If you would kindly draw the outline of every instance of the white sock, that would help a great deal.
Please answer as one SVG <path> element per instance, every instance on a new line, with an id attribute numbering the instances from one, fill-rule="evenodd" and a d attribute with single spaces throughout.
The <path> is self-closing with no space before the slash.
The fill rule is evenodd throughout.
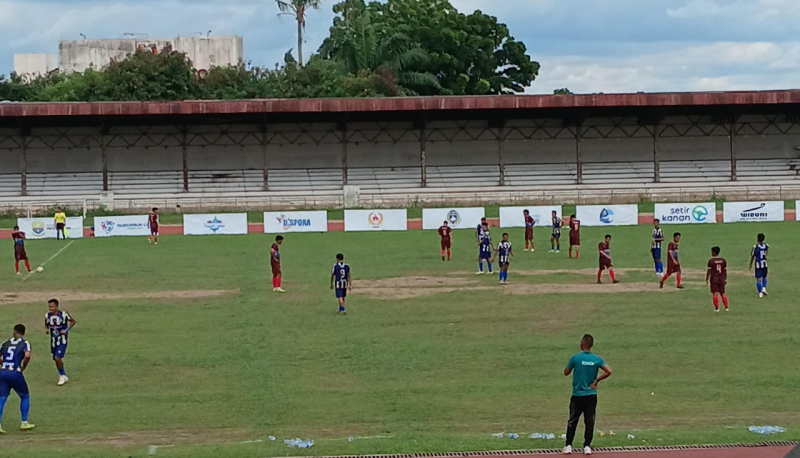
<path id="1" fill-rule="evenodd" d="M 22 425 L 27 425 L 28 423 L 28 421 L 22 421 Z"/>

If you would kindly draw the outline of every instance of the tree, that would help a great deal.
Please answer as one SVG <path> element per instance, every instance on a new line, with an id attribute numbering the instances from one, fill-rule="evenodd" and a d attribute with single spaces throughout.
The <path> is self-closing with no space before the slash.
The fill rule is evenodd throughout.
<path id="1" fill-rule="evenodd" d="M 343 18 L 335 24 L 335 39 L 327 40 L 319 50 L 322 57 L 343 62 L 347 71 L 353 74 L 372 74 L 387 80 L 387 85 L 392 86 L 396 83 L 400 88 L 398 95 L 438 94 L 442 89 L 435 75 L 412 70 L 411 67 L 421 67 L 427 64 L 430 57 L 423 49 L 404 33 L 396 33 L 392 35 L 381 34 L 369 11 L 351 11 L 342 11 Z"/>
<path id="2" fill-rule="evenodd" d="M 308 11 L 314 9 L 319 10 L 323 0 L 276 0 L 279 9 L 282 14 L 288 14 L 293 15 L 297 23 L 297 32 L 298 60 L 301 66 L 303 65 L 303 35 L 305 30 L 306 20 L 306 15 Z"/>
<path id="3" fill-rule="evenodd" d="M 337 14 L 330 35 L 321 48 L 322 52 L 339 47 L 346 38 L 348 15 L 369 15 L 370 20 L 379 35 L 378 41 L 399 34 L 405 35 L 430 57 L 424 62 L 409 63 L 405 70 L 412 72 L 435 75 L 446 94 L 460 95 L 475 94 L 501 94 L 521 92 L 538 76 L 539 64 L 528 57 L 526 46 L 512 37 L 506 25 L 498 22 L 496 18 L 477 11 L 469 15 L 460 14 L 447 0 L 388 0 L 384 3 L 376 2 L 367 3 L 363 0 L 344 0 L 333 8 Z"/>
<path id="4" fill-rule="evenodd" d="M 557 89 L 553 91 L 553 94 L 556 95 L 574 95 L 574 93 L 567 88 L 560 88 L 562 89 Z"/>

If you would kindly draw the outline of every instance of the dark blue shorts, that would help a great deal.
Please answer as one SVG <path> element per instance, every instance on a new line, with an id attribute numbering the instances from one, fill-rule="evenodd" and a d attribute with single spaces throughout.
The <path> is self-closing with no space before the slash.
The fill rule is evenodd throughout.
<path id="1" fill-rule="evenodd" d="M 510 265 L 510 262 L 506 261 L 504 262 L 499 262 L 498 264 L 500 268 L 507 267 Z"/>
<path id="2" fill-rule="evenodd" d="M 554 232 L 550 235 L 552 235 L 552 238 L 556 239 L 560 239 L 561 234 L 559 231 L 558 233 Z"/>
<path id="3" fill-rule="evenodd" d="M 659 261 L 661 258 L 662 249 L 660 248 L 653 248 L 651 252 L 654 260 Z"/>
<path id="4" fill-rule="evenodd" d="M 51 353 L 53 357 L 53 359 L 60 358 L 64 358 L 66 354 L 67 350 L 67 344 L 62 344 L 55 347 L 51 347 Z"/>
<path id="5" fill-rule="evenodd" d="M 347 290 L 344 288 L 336 288 L 335 290 L 336 298 L 346 298 L 347 294 Z"/>
<path id="6" fill-rule="evenodd" d="M 491 259 L 492 256 L 492 252 L 480 251 L 479 254 L 480 259 L 482 260 L 486 260 Z"/>
<path id="7" fill-rule="evenodd" d="M 8 397 L 12 388 L 19 396 L 27 395 L 29 394 L 29 390 L 23 374 L 17 371 L 5 370 L 0 370 L 0 397 Z"/>
<path id="8" fill-rule="evenodd" d="M 765 268 L 761 269 L 755 269 L 755 278 L 767 278 L 768 274 L 768 268 Z"/>

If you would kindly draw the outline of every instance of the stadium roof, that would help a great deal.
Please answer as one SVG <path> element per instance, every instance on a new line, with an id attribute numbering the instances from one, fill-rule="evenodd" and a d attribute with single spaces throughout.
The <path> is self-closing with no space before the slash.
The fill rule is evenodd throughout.
<path id="1" fill-rule="evenodd" d="M 768 110 L 795 111 L 800 110 L 800 90 L 776 91 L 667 93 L 595 94 L 587 95 L 518 95 L 496 96 L 430 97 L 338 99 L 269 99 L 222 101 L 34 103 L 0 102 L 0 124 L 9 125 L 12 119 L 26 124 L 81 123 L 100 117 L 112 124 L 115 117 L 121 122 L 133 122 L 142 116 L 165 122 L 174 122 L 178 116 L 189 122 L 197 122 L 202 118 L 231 119 L 261 119 L 268 122 L 303 120 L 313 122 L 348 120 L 415 119 L 423 115 L 429 117 L 491 117 L 523 110 L 529 116 L 571 116 L 575 113 L 605 115 L 635 114 L 650 111 L 676 113 L 697 113 L 729 111 L 751 112 Z"/>

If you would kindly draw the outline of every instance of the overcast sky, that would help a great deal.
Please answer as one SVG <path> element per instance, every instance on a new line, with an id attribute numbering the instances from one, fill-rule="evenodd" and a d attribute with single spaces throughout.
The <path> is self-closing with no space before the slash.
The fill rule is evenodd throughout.
<path id="1" fill-rule="evenodd" d="M 479 9 L 508 24 L 513 35 L 526 43 L 533 58 L 542 64 L 540 76 L 528 90 L 532 93 L 551 93 L 555 88 L 567 87 L 575 92 L 706 91 L 797 88 L 800 84 L 800 0 L 451 0 L 463 13 Z M 278 17 L 274 0 L 136 0 L 0 0 L 0 74 L 7 74 L 13 69 L 13 53 L 57 53 L 59 39 L 79 39 L 80 32 L 93 39 L 120 37 L 125 32 L 146 33 L 152 38 L 166 38 L 211 30 L 214 35 L 238 34 L 244 37 L 246 59 L 258 65 L 273 66 L 295 42 L 295 25 L 289 16 Z M 316 50 L 331 25 L 333 0 L 326 0 L 322 11 L 309 13 L 306 49 Z"/>

